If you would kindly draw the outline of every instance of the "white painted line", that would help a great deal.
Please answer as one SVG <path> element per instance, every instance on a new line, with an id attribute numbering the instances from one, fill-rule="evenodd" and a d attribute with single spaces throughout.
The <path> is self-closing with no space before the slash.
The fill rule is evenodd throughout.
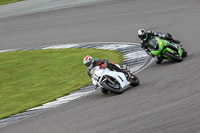
<path id="1" fill-rule="evenodd" d="M 1 50 L 0 53 L 7 52 L 10 50 Z"/>
<path id="2" fill-rule="evenodd" d="M 148 56 L 145 51 L 139 51 L 131 53 L 130 53 L 123 55 L 123 56 L 126 62 L 126 60 L 127 60 L 140 58 Z"/>
<path id="3" fill-rule="evenodd" d="M 129 47 L 131 45 L 127 45 L 117 44 L 112 44 L 108 46 L 103 46 L 96 49 L 103 49 L 116 50 L 116 49 Z"/>
<path id="4" fill-rule="evenodd" d="M 78 44 L 62 44 L 60 45 L 56 45 L 43 48 L 44 49 L 57 49 L 66 48 L 70 48 L 75 47 L 80 45 Z"/>

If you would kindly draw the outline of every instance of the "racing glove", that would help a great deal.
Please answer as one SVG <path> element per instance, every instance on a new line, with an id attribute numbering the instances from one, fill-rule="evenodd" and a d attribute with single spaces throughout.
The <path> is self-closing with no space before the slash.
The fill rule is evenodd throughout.
<path id="1" fill-rule="evenodd" d="M 103 69 L 107 68 L 108 64 L 106 63 L 102 64 L 101 64 L 99 68 L 102 69 Z"/>

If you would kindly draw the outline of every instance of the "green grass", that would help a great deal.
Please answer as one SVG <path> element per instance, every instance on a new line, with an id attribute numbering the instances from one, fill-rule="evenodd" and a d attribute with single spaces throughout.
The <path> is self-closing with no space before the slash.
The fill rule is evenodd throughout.
<path id="1" fill-rule="evenodd" d="M 22 0 L 0 0 L 0 5 L 8 4 L 11 3 L 20 1 L 24 1 Z"/>
<path id="2" fill-rule="evenodd" d="M 91 80 L 87 74 L 87 69 L 82 63 L 83 58 L 88 54 L 94 58 L 105 59 L 109 59 L 109 60 L 120 64 L 122 61 L 122 56 L 119 52 L 106 50 L 88 49 L 55 49 L 53 50 L 40 50 L 20 51 L 0 53 L 0 119 L 6 118 L 11 115 L 25 111 L 30 108 L 35 107 L 54 100 L 59 97 L 61 97 L 88 85 L 91 83 Z"/>

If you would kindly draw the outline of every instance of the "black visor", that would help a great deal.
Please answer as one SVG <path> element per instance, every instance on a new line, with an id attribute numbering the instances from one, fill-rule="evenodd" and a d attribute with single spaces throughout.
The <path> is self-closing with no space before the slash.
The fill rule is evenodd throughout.
<path id="1" fill-rule="evenodd" d="M 139 38 L 142 40 L 146 40 L 147 37 L 146 34 L 142 34 L 144 35 L 139 35 Z"/>
<path id="2" fill-rule="evenodd" d="M 84 65 L 87 67 L 89 67 L 91 65 L 91 61 L 86 64 Z"/>

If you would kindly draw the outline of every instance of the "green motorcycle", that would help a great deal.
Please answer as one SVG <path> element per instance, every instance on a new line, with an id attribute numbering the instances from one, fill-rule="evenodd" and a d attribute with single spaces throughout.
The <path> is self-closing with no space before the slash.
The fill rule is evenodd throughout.
<path id="1" fill-rule="evenodd" d="M 180 62 L 182 61 L 182 57 L 185 57 L 187 54 L 187 50 L 186 52 L 184 48 L 183 47 L 182 49 L 180 44 L 174 44 L 176 43 L 172 44 L 177 48 L 172 48 L 171 49 L 170 44 L 173 43 L 168 40 L 162 39 L 158 37 L 155 37 L 150 40 L 148 46 L 149 44 L 148 48 L 151 54 L 154 58 L 156 63 L 159 64 L 163 61 L 163 59 L 171 60 L 175 61 Z"/>

